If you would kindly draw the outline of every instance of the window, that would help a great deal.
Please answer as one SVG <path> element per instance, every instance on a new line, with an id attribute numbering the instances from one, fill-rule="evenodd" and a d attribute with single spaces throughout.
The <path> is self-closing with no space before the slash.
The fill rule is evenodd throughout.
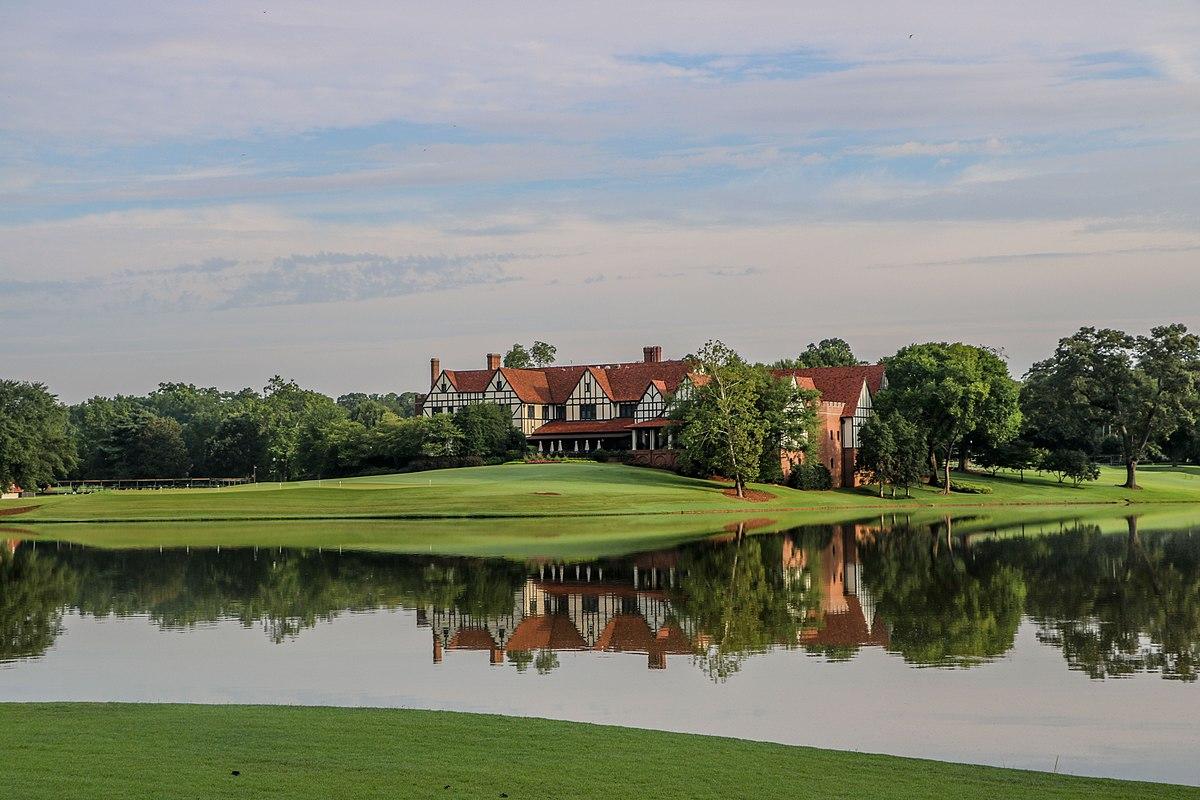
<path id="1" fill-rule="evenodd" d="M 599 613 L 599 597 L 596 595 L 586 595 L 582 597 L 582 611 L 586 613 Z"/>
<path id="2" fill-rule="evenodd" d="M 536 407 L 533 405 L 529 405 L 527 408 L 527 417 L 530 419 L 536 419 Z"/>
<path id="3" fill-rule="evenodd" d="M 632 418 L 636 416 L 637 403 L 629 402 L 625 402 L 618 405 L 618 417 L 623 418 Z"/>
<path id="4" fill-rule="evenodd" d="M 550 406 L 544 405 L 542 407 L 542 420 L 550 420 Z"/>
<path id="5" fill-rule="evenodd" d="M 589 404 L 584 404 L 580 406 L 580 420 L 595 420 L 597 412 L 596 409 L 596 404 L 591 403 Z"/>

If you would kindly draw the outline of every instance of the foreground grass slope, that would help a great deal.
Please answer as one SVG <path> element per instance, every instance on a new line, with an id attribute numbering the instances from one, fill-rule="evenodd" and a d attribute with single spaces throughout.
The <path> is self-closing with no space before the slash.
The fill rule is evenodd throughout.
<path id="1" fill-rule="evenodd" d="M 956 494 L 946 497 L 927 487 L 914 487 L 912 498 L 881 500 L 869 489 L 808 492 L 775 486 L 753 486 L 775 495 L 768 502 L 750 502 L 727 496 L 723 483 L 681 477 L 668 472 L 615 465 L 566 463 L 562 464 L 519 464 L 288 484 L 259 484 L 229 489 L 104 492 L 86 496 L 60 496 L 18 502 L 31 510 L 3 518 L 9 522 L 127 521 L 412 518 L 655 514 L 692 512 L 910 509 L 929 506 L 982 506 L 1012 504 L 1064 504 L 1186 502 L 1200 501 L 1200 476 L 1194 468 L 1145 470 L 1142 491 L 1118 488 L 1123 472 L 1107 468 L 1097 483 L 1075 488 L 1045 476 L 1028 475 L 1023 483 L 1014 477 L 970 476 L 970 482 L 991 487 L 992 494 Z"/>
<path id="2" fill-rule="evenodd" d="M 56 798 L 304 798 L 511 797 L 784 798 L 995 798 L 1159 798 L 1200 798 L 1200 789 L 1072 777 L 696 736 L 538 720 L 424 711 L 279 707 L 72 704 L 0 705 L 0 752 L 5 753 L 5 768 L 0 771 L 0 796 L 33 800 Z"/>

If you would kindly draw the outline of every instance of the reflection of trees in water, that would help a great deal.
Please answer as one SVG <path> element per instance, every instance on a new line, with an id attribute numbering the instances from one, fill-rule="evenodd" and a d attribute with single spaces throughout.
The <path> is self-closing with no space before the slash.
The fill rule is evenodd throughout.
<path id="1" fill-rule="evenodd" d="M 1056 535 L 1000 541 L 986 545 L 989 556 L 1020 564 L 1030 588 L 1026 612 L 1038 622 L 1038 640 L 1061 648 L 1069 665 L 1095 678 L 1118 677 L 1143 672 L 1158 672 L 1168 679 L 1195 681 L 1200 653 L 1200 536 L 1190 532 L 1140 533 L 1137 517 L 1129 517 L 1127 536 L 1102 534 L 1096 525 L 1078 524 Z"/>
<path id="2" fill-rule="evenodd" d="M 677 590 L 672 593 L 672 602 L 677 613 L 690 618 L 696 629 L 703 632 L 698 642 L 697 663 L 713 680 L 722 681 L 738 671 L 747 656 L 777 646 L 794 647 L 809 609 L 815 604 L 813 596 L 817 590 L 805 582 L 788 580 L 781 553 L 783 537 L 747 537 L 739 530 L 733 541 L 685 549 L 678 566 L 683 577 Z"/>
<path id="3" fill-rule="evenodd" d="M 921 527 L 896 527 L 859 545 L 867 584 L 876 599 L 877 610 L 890 627 L 890 648 L 912 664 L 945 666 L 968 666 L 1003 655 L 1013 646 L 1027 589 L 1020 570 L 1012 566 L 973 558 L 972 552 L 956 546 L 949 521 L 941 525 Z"/>
<path id="4" fill-rule="evenodd" d="M 423 606 L 432 600 L 482 609 L 510 607 L 513 589 L 525 577 L 522 566 L 506 563 L 489 564 L 469 559 L 445 559 L 291 550 L 102 551 L 82 548 L 36 549 L 26 543 L 0 561 L 0 616 L 5 646 L 0 657 L 38 655 L 50 645 L 59 630 L 62 610 L 69 605 L 83 614 L 99 617 L 144 614 L 164 628 L 181 628 L 233 618 L 248 626 L 261 623 L 272 641 L 279 643 L 344 612 Z"/>
<path id="5" fill-rule="evenodd" d="M 0 662 L 39 655 L 52 645 L 61 628 L 62 613 L 72 598 L 74 588 L 74 574 L 55 559 L 43 557 L 28 549 L 19 549 L 14 552 L 0 547 Z"/>
<path id="6" fill-rule="evenodd" d="M 1131 518 L 1128 535 L 1104 535 L 1095 526 L 1078 525 L 1044 536 L 961 539 L 944 523 L 922 527 L 898 527 L 859 538 L 849 526 L 810 527 L 775 536 L 733 535 L 682 547 L 674 555 L 676 581 L 667 593 L 672 613 L 695 641 L 698 666 L 718 682 L 737 672 L 748 655 L 799 643 L 834 660 L 852 659 L 858 648 L 841 640 L 822 646 L 800 634 L 820 624 L 822 558 L 835 562 L 835 535 L 862 565 L 862 584 L 880 619 L 888 628 L 887 647 L 914 665 L 970 666 L 1010 651 L 1023 611 L 1037 622 L 1039 640 L 1062 649 L 1067 664 L 1096 678 L 1155 671 L 1170 679 L 1195 681 L 1200 657 L 1200 534 L 1141 531 Z M 184 627 L 225 619 L 262 625 L 272 641 L 280 642 L 340 613 L 401 607 L 450 609 L 480 619 L 514 614 L 514 599 L 530 572 L 526 565 L 500 560 L 287 550 L 110 551 L 25 545 L 0 552 L 0 660 L 39 655 L 55 640 L 66 607 L 94 616 L 145 614 L 163 627 Z M 548 672 L 558 665 L 553 650 L 509 653 L 516 668 Z M 630 560 L 609 559 L 609 574 L 627 572 Z"/>

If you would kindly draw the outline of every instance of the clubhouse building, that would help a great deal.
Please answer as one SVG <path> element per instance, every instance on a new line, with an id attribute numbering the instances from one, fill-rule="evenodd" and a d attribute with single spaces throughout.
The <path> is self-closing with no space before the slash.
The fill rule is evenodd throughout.
<path id="1" fill-rule="evenodd" d="M 513 424 L 540 453 L 589 453 L 597 449 L 633 451 L 635 463 L 664 467 L 674 466 L 675 450 L 668 411 L 674 398 L 685 395 L 703 376 L 696 373 L 688 360 L 663 360 L 661 346 L 646 346 L 641 361 L 518 369 L 502 367 L 500 354 L 488 353 L 484 369 L 464 370 L 443 369 L 437 357 L 430 360 L 430 388 L 421 405 L 422 415 L 452 414 L 466 405 L 485 403 L 503 406 L 511 412 Z M 887 384 L 882 365 L 775 371 L 777 375 L 821 394 L 819 416 L 822 426 L 822 460 L 832 473 L 835 487 L 855 485 L 854 457 L 859 430 L 872 413 L 872 397 Z"/>

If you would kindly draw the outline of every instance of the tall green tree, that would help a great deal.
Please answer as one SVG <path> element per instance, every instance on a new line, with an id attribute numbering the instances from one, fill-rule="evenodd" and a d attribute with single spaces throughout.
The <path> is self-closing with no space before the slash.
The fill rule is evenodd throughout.
<path id="1" fill-rule="evenodd" d="M 880 392 L 876 405 L 880 412 L 895 410 L 916 423 L 927 442 L 934 475 L 943 470 L 943 493 L 949 495 L 951 460 L 956 449 L 970 443 L 995 445 L 1013 437 L 1019 429 L 1021 414 L 1018 403 L 1018 387 L 1011 378 L 1002 359 L 991 349 L 958 343 L 928 343 L 908 346 L 887 360 L 888 388 Z"/>
<path id="2" fill-rule="evenodd" d="M 756 386 L 756 404 L 764 429 L 760 473 L 760 479 L 781 484 L 784 479 L 780 450 L 803 451 L 806 463 L 820 464 L 820 432 L 818 425 L 819 392 L 799 387 L 789 378 L 778 378 L 767 369 L 755 368 Z"/>
<path id="3" fill-rule="evenodd" d="M 12 483 L 31 489 L 46 485 L 66 476 L 75 463 L 75 450 L 69 435 L 68 412 L 43 384 L 0 379 L 0 491 L 6 490 Z"/>
<path id="4" fill-rule="evenodd" d="M 453 418 L 455 424 L 462 434 L 461 454 L 486 457 L 500 455 L 511 449 L 523 449 L 522 435 L 513 427 L 511 414 L 507 407 L 488 404 L 475 404 L 465 406 L 456 413 Z"/>
<path id="5" fill-rule="evenodd" d="M 438 414 L 430 418 L 424 428 L 425 437 L 422 446 L 423 455 L 434 458 L 451 457 L 460 454 L 463 438 L 463 434 L 450 415 Z"/>
<path id="6" fill-rule="evenodd" d="M 686 464 L 694 470 L 720 474 L 733 479 L 738 497 L 744 497 L 745 482 L 759 477 L 767 426 L 758 408 L 758 396 L 762 380 L 759 371 L 747 363 L 734 351 L 718 340 L 706 343 L 694 357 L 695 370 L 700 374 L 690 391 L 675 406 L 671 414 L 681 425 L 679 444 Z"/>
<path id="7" fill-rule="evenodd" d="M 1116 437 L 1126 469 L 1125 488 L 1137 489 L 1137 468 L 1150 452 L 1182 425 L 1192 424 L 1196 418 L 1200 380 L 1200 337 L 1189 333 L 1183 324 L 1154 327 L 1148 336 L 1134 336 L 1118 330 L 1086 327 L 1060 341 L 1053 356 L 1032 366 L 1028 380 L 1040 388 L 1039 399 L 1046 410 L 1046 419 L 1062 420 L 1075 430 L 1111 430 Z"/>
<path id="8" fill-rule="evenodd" d="M 786 369 L 853 366 L 860 365 L 864 363 L 855 356 L 850 346 L 844 339 L 834 337 L 822 340 L 818 343 L 809 343 L 805 351 L 793 359 L 783 359 L 774 364 L 775 368 Z"/>
<path id="9" fill-rule="evenodd" d="M 556 347 L 543 341 L 537 340 L 527 347 L 520 343 L 514 343 L 503 357 L 503 363 L 504 367 L 522 369 L 549 366 L 555 362 L 557 351 Z"/>

